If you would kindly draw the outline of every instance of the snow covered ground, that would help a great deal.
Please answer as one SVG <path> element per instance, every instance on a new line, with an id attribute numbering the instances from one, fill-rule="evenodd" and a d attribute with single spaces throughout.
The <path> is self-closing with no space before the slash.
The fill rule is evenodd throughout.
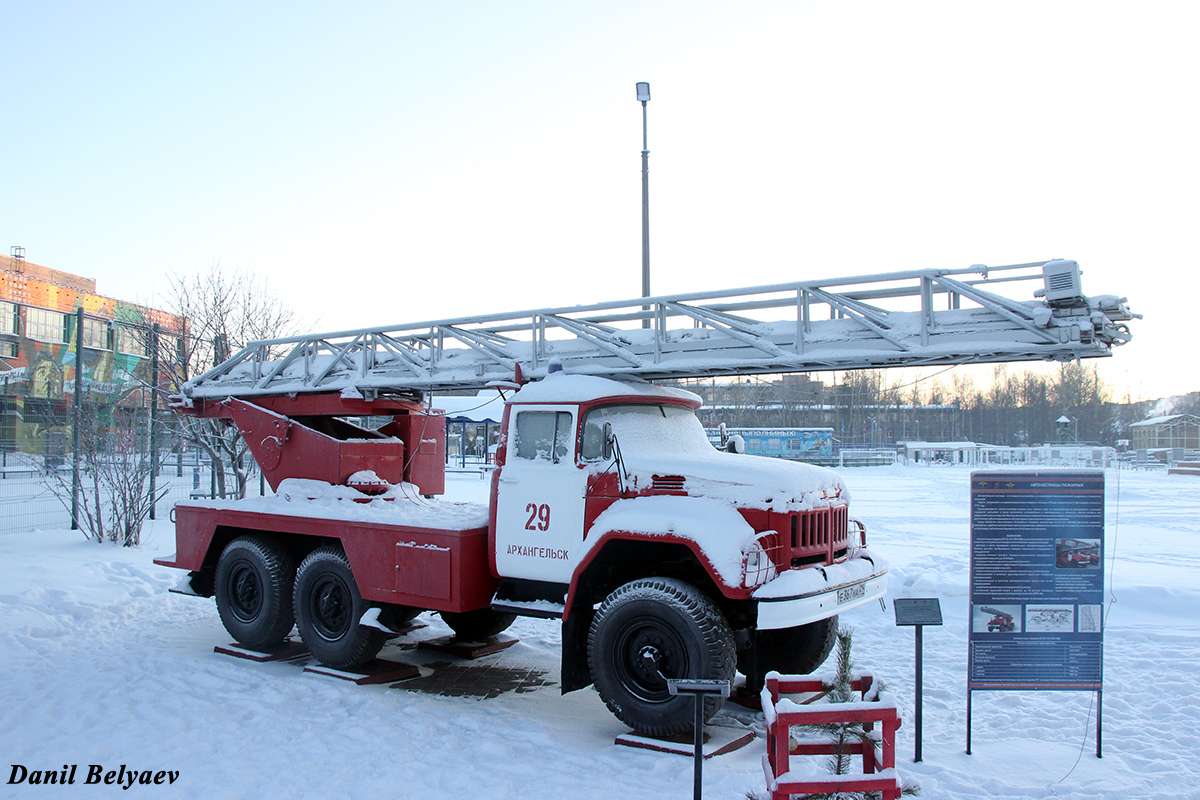
<path id="1" fill-rule="evenodd" d="M 612 738 L 625 731 L 591 689 L 561 697 L 556 688 L 559 634 L 555 622 L 520 619 L 511 630 L 521 642 L 476 664 L 503 679 L 544 673 L 551 686 L 484 699 L 440 696 L 422 691 L 352 684 L 307 673 L 291 663 L 256 664 L 213 653 L 213 646 L 230 642 L 212 602 L 167 593 L 179 575 L 150 561 L 174 550 L 172 525 L 160 520 L 137 551 L 90 543 L 65 530 L 0 534 L 0 797 L 153 796 L 157 797 L 488 798 L 691 798 L 691 759 L 615 746 Z M 1093 695 L 1086 693 L 977 693 L 972 756 L 964 754 L 968 565 L 968 475 L 965 469 L 889 467 L 845 470 L 855 514 L 868 524 L 871 542 L 892 562 L 890 596 L 939 596 L 946 625 L 925 630 L 924 762 L 912 764 L 913 634 L 876 605 L 856 610 L 842 619 L 855 629 L 854 660 L 881 676 L 906 707 L 899 749 L 901 772 L 922 783 L 922 798 L 1179 798 L 1200 796 L 1200 718 L 1194 700 L 1200 657 L 1200 479 L 1147 472 L 1109 472 L 1107 546 L 1112 562 L 1105 665 L 1104 758 L 1095 759 Z M 764 795 L 761 738 L 746 749 L 705 762 L 705 797 L 741 800 L 749 790 Z M 167 770 L 179 773 L 171 786 L 82 785 L 91 764 L 110 770 Z M 32 771 L 79 765 L 74 786 L 7 784 L 17 763 Z M 450 475 L 448 493 L 452 499 L 484 501 L 487 483 L 469 475 Z M 741 709 L 719 714 L 714 724 L 762 730 L 762 717 Z M 449 632 L 436 617 L 424 616 L 429 625 L 408 638 L 429 638 Z M 431 657 L 390 645 L 382 656 L 431 662 Z"/>

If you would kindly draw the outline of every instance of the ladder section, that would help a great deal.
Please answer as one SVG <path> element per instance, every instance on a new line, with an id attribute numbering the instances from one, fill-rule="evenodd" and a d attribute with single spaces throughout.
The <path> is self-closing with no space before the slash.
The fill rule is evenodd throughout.
<path id="1" fill-rule="evenodd" d="M 1130 314 L 1124 298 L 1108 295 L 1088 299 L 1082 294 L 1076 262 L 1059 260 L 998 267 L 977 266 L 953 270 L 920 270 L 679 295 L 414 323 L 254 342 L 183 387 L 184 397 L 216 398 L 338 391 L 371 399 L 381 392 L 478 388 L 494 381 L 512 380 L 518 365 L 526 378 L 543 377 L 555 360 L 567 371 L 614 377 L 634 376 L 653 381 L 695 377 L 1034 360 L 1070 360 L 1111 355 L 1111 349 L 1130 340 L 1126 322 L 1141 315 Z M 1011 299 L 995 291 L 1001 284 L 1010 291 L 1023 283 L 1025 299 Z"/>

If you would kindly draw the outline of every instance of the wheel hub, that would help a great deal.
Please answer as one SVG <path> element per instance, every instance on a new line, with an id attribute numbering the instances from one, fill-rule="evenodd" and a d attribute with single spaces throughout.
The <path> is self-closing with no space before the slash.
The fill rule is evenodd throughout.
<path id="1" fill-rule="evenodd" d="M 636 680 L 642 685 L 650 689 L 660 689 L 664 687 L 671 671 L 672 659 L 672 652 L 668 642 L 658 633 L 651 629 L 642 631 L 633 638 L 630 650 L 632 657 L 630 666 Z"/>
<path id="2" fill-rule="evenodd" d="M 351 608 L 347 591 L 341 582 L 331 576 L 314 586 L 309 600 L 314 626 L 320 635 L 329 640 L 336 640 L 345 634 L 351 627 Z"/>
<path id="3" fill-rule="evenodd" d="M 343 614 L 343 606 L 339 592 L 334 588 L 328 588 L 323 591 L 318 599 L 318 610 L 322 619 L 328 622 L 335 622 L 339 620 Z"/>
<path id="4" fill-rule="evenodd" d="M 259 583 L 256 575 L 251 569 L 242 569 L 234 577 L 232 591 L 236 614 L 245 621 L 251 619 L 259 609 L 261 602 L 261 595 Z"/>

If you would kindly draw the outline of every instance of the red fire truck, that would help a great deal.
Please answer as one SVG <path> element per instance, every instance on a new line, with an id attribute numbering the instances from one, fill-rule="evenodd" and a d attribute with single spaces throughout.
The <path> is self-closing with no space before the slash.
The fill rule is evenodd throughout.
<path id="1" fill-rule="evenodd" d="M 1005 633 L 1015 631 L 1015 624 L 1013 615 L 1007 612 L 1002 610 L 984 606 L 981 610 L 994 616 L 987 622 L 987 628 L 988 632 L 1000 632 Z"/>
<path id="2" fill-rule="evenodd" d="M 614 715 L 641 732 L 664 736 L 692 728 L 692 699 L 668 693 L 671 678 L 732 680 L 739 669 L 753 692 L 768 670 L 805 674 L 820 665 L 831 650 L 839 614 L 884 595 L 887 566 L 866 548 L 864 529 L 849 519 L 846 489 L 837 474 L 821 467 L 716 450 L 698 420 L 699 396 L 647 382 L 686 377 L 927 363 L 1100 356 L 1129 338 L 1123 300 L 1073 297 L 1070 283 L 1048 302 L 1015 303 L 980 289 L 951 275 L 969 269 L 858 277 L 840 285 L 807 283 L 458 319 L 257 342 L 185 385 L 176 403 L 181 412 L 236 424 L 275 493 L 271 498 L 181 502 L 175 509 L 177 553 L 157 563 L 189 572 L 181 591 L 215 599 L 221 619 L 235 640 L 253 648 L 279 643 L 295 628 L 312 655 L 329 666 L 348 667 L 371 660 L 391 633 L 420 612 L 435 611 L 461 638 L 475 640 L 499 634 L 519 615 L 561 619 L 563 692 L 594 685 Z M 509 392 L 487 507 L 444 502 L 445 419 L 427 403 L 429 392 L 485 385 Z M 877 303 L 892 297 L 918 298 L 922 310 L 885 313 Z M 1051 284 L 1073 261 L 1035 265 Z M 936 294 L 951 293 L 949 308 L 934 311 Z M 353 422 L 364 417 L 388 420 L 378 428 Z M 705 720 L 720 706 L 716 697 L 705 700 Z M 821 303 L 832 310 L 828 321 L 812 314 Z"/>

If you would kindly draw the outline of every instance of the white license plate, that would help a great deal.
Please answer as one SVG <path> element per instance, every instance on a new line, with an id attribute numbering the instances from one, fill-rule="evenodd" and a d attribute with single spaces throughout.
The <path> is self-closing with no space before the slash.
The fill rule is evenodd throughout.
<path id="1" fill-rule="evenodd" d="M 864 584 L 858 584 L 853 586 L 841 588 L 837 590 L 837 604 L 840 605 L 864 597 L 866 588 Z"/>

